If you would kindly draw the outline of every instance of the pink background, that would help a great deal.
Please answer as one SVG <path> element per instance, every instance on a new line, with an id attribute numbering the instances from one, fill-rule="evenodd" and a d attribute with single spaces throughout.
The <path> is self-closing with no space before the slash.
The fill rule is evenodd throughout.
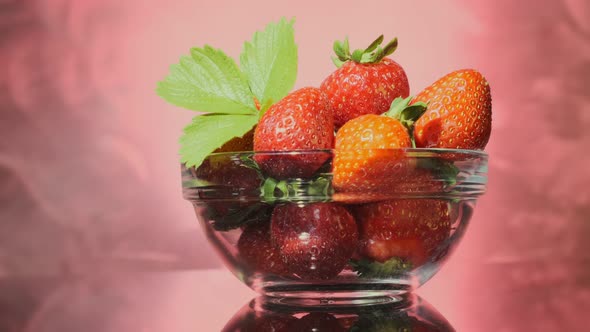
<path id="1" fill-rule="evenodd" d="M 489 191 L 480 201 L 468 233 L 451 262 L 419 292 L 454 324 L 472 331 L 487 325 L 490 331 L 544 330 L 574 330 L 581 327 L 580 314 L 590 309 L 590 160 L 587 146 L 590 141 L 590 3 L 585 0 L 469 1 L 465 0 L 393 1 L 244 1 L 150 0 L 144 1 L 0 0 L 0 243 L 0 280 L 29 277 L 107 274 L 120 269 L 190 269 L 221 268 L 220 262 L 207 244 L 188 203 L 181 198 L 177 138 L 193 113 L 169 105 L 154 94 L 155 84 L 189 47 L 210 44 L 237 58 L 243 42 L 256 30 L 282 16 L 296 17 L 296 37 L 299 47 L 299 73 L 296 87 L 317 86 L 333 69 L 330 59 L 332 41 L 348 35 L 353 46 L 363 46 L 379 34 L 399 38 L 400 45 L 393 57 L 407 70 L 413 95 L 446 72 L 465 67 L 477 67 L 490 81 L 493 97 L 493 134 L 487 150 L 490 155 Z"/>

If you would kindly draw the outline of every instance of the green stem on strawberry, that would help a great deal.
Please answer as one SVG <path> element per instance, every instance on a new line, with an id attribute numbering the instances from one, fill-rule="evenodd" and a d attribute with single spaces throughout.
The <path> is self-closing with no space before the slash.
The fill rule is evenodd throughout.
<path id="1" fill-rule="evenodd" d="M 385 57 L 392 54 L 396 49 L 398 45 L 398 41 L 396 37 L 383 47 L 381 45 L 384 39 L 384 35 L 380 35 L 377 39 L 372 42 L 366 49 L 356 49 L 351 54 L 347 37 L 344 41 L 335 41 L 333 47 L 336 56 L 331 59 L 337 67 L 341 67 L 346 61 L 353 61 L 357 63 L 367 64 L 372 63 L 378 63 Z"/>
<path id="2" fill-rule="evenodd" d="M 440 177 L 444 181 L 447 186 L 452 186 L 456 185 L 457 181 L 457 177 L 460 171 L 458 167 L 454 165 L 451 161 L 439 159 L 427 158 L 419 158 L 417 164 L 418 168 L 427 170 Z"/>
<path id="3" fill-rule="evenodd" d="M 402 258 L 394 257 L 383 263 L 366 259 L 355 260 L 351 260 L 350 264 L 353 270 L 356 271 L 360 278 L 388 278 L 398 276 L 403 273 L 408 271 L 412 268 L 412 264 L 403 260 Z"/>
<path id="4" fill-rule="evenodd" d="M 272 202 L 284 200 L 288 200 L 315 201 L 327 201 L 332 194 L 333 190 L 330 179 L 321 176 L 311 180 L 292 179 L 286 180 L 277 180 L 271 177 L 267 177 L 261 187 L 261 198 L 266 202 Z"/>
<path id="5" fill-rule="evenodd" d="M 408 131 L 412 143 L 412 147 L 416 147 L 415 143 L 414 134 L 414 125 L 417 120 L 426 112 L 427 108 L 427 104 L 423 102 L 418 102 L 411 104 L 410 103 L 414 97 L 410 96 L 404 99 L 400 97 L 396 98 L 392 103 L 389 110 L 382 115 L 396 119 L 401 122 Z"/>

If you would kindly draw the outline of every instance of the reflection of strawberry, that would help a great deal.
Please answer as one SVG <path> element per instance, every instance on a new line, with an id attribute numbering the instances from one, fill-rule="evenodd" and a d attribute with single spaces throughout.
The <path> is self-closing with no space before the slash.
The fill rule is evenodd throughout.
<path id="1" fill-rule="evenodd" d="M 279 250 L 271 244 L 270 238 L 269 225 L 268 221 L 248 225 L 244 230 L 239 240 L 237 245 L 240 255 L 249 267 L 254 271 L 261 273 L 270 273 L 278 275 L 286 275 L 288 272 L 280 256 Z"/>
<path id="2" fill-rule="evenodd" d="M 358 237 L 357 225 L 351 214 L 344 207 L 331 203 L 314 203 L 305 205 L 291 204 L 277 206 L 273 212 L 271 222 L 271 238 L 273 242 L 279 249 L 284 261 L 291 272 L 296 274 L 303 279 L 329 279 L 336 276 L 346 265 L 357 245 Z"/>
<path id="3" fill-rule="evenodd" d="M 413 267 L 426 263 L 428 256 L 450 235 L 451 219 L 449 203 L 443 200 L 429 199 L 400 199 L 362 205 L 356 209 L 356 216 L 359 223 L 361 240 L 362 254 L 379 262 L 384 262 L 392 258 L 398 258 L 410 262 Z"/>
<path id="4" fill-rule="evenodd" d="M 284 332 L 291 331 L 291 327 L 299 321 L 295 317 L 285 314 L 280 314 L 276 313 L 274 314 L 268 314 L 261 317 L 256 317 L 252 329 L 248 329 L 244 331 L 240 330 L 238 331 L 249 332 Z"/>
<path id="5" fill-rule="evenodd" d="M 417 147 L 439 148 L 474 149 L 483 149 L 489 140 L 491 129 L 492 104 L 489 84 L 482 74 L 474 70 L 458 70 L 443 77 L 417 95 L 413 102 L 424 102 L 429 104 L 426 113 L 415 123 L 415 138 Z"/>
<path id="6" fill-rule="evenodd" d="M 334 134 L 333 113 L 324 94 L 319 89 L 308 87 L 293 92 L 272 106 L 261 118 L 256 128 L 254 136 L 254 151 L 275 151 L 298 150 L 329 149 L 333 147 Z M 264 172 L 276 178 L 301 177 L 310 177 L 330 156 L 326 154 L 298 155 L 287 154 L 270 156 L 261 154 L 254 157 Z"/>
<path id="7" fill-rule="evenodd" d="M 449 332 L 454 330 L 446 320 L 441 317 L 433 322 L 423 320 L 424 310 L 428 314 L 427 308 L 421 306 L 417 308 L 421 311 L 418 313 L 401 310 L 391 309 L 386 311 L 378 310 L 370 312 L 369 311 L 361 313 L 358 320 L 350 330 L 351 331 L 376 332 L 394 331 L 431 332 Z"/>
<path id="8" fill-rule="evenodd" d="M 311 312 L 298 320 L 291 325 L 288 332 L 321 332 L 319 331 L 334 332 L 347 331 L 340 325 L 339 320 L 329 313 L 323 312 Z"/>
<path id="9" fill-rule="evenodd" d="M 234 316 L 226 325 L 221 332 L 285 332 L 289 331 L 292 324 L 297 321 L 297 318 L 291 315 L 284 313 L 269 311 L 255 311 L 249 306 L 247 312 L 241 315 Z"/>
<path id="10" fill-rule="evenodd" d="M 350 120 L 365 114 L 380 114 L 386 112 L 395 98 L 400 97 L 409 97 L 409 86 L 406 74 L 400 65 L 386 56 L 394 52 L 397 47 L 397 38 L 383 48 L 379 46 L 383 40 L 383 36 L 381 36 L 365 50 L 356 50 L 351 54 L 348 48 L 348 41 L 335 43 L 334 50 L 338 56 L 338 63 L 343 62 L 340 67 L 324 80 L 321 85 L 321 89 L 326 93 L 334 110 L 335 126 L 340 127 Z"/>
<path id="11" fill-rule="evenodd" d="M 363 115 L 348 122 L 337 131 L 335 146 L 335 155 L 333 163 L 333 183 L 336 190 L 343 191 L 376 191 L 389 188 L 397 182 L 413 168 L 402 149 L 411 147 L 411 139 L 407 129 L 412 127 L 413 122 L 425 109 L 423 104 L 408 106 L 409 98 L 404 100 L 398 99 L 393 103 L 390 111 L 383 115 Z"/>

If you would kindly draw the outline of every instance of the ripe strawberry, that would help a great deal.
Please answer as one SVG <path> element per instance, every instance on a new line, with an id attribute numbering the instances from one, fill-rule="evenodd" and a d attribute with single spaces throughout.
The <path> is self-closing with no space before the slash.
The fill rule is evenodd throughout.
<path id="1" fill-rule="evenodd" d="M 475 149 L 484 149 L 489 139 L 491 131 L 492 111 L 490 88 L 488 83 L 481 73 L 470 69 L 454 71 L 441 78 L 417 95 L 413 102 L 423 102 L 428 103 L 427 112 L 415 123 L 415 138 L 417 147 L 434 148 Z"/>
<path id="2" fill-rule="evenodd" d="M 244 165 L 242 161 L 234 155 L 221 152 L 251 151 L 253 143 L 253 129 L 243 136 L 234 138 L 215 150 L 216 154 L 209 155 L 198 168 L 190 168 L 190 174 L 191 180 L 198 181 L 200 187 L 197 191 L 198 199 L 202 201 L 207 210 L 207 217 L 212 221 L 215 228 L 221 230 L 233 226 L 238 219 L 234 217 L 238 213 L 244 215 L 240 211 L 253 204 L 244 200 L 218 201 L 222 199 L 234 198 L 238 195 L 255 197 L 259 195 L 259 188 L 262 181 L 257 171 Z"/>
<path id="3" fill-rule="evenodd" d="M 254 128 L 247 132 L 247 133 L 240 137 L 235 137 L 224 144 L 219 148 L 214 151 L 214 153 L 223 152 L 231 152 L 252 151 L 253 149 Z"/>
<path id="4" fill-rule="evenodd" d="M 334 136 L 333 113 L 324 94 L 319 89 L 308 87 L 293 92 L 275 104 L 262 116 L 256 128 L 254 136 L 254 151 L 263 151 L 310 150 L 317 149 L 329 149 L 333 147 Z M 303 155 L 281 154 L 267 155 L 261 154 L 254 157 L 264 172 L 275 178 L 308 177 L 318 170 L 329 157 L 329 153 L 316 153 Z"/>
<path id="5" fill-rule="evenodd" d="M 399 98 L 392 103 L 391 110 L 383 115 L 366 114 L 349 121 L 337 132 L 335 140 L 335 154 L 333 162 L 333 184 L 336 190 L 349 192 L 368 191 L 377 191 L 391 187 L 413 167 L 411 160 L 405 158 L 405 153 L 403 149 L 412 147 L 411 139 L 408 129 L 412 127 L 413 120 L 420 116 L 425 109 L 423 103 L 408 106 L 410 98 L 403 99 Z"/>
<path id="6" fill-rule="evenodd" d="M 331 74 L 322 82 L 320 89 L 326 93 L 334 112 L 335 127 L 339 128 L 348 121 L 362 115 L 369 114 L 382 114 L 388 110 L 393 100 L 398 97 L 406 98 L 409 94 L 409 83 L 405 72 L 400 65 L 386 56 L 392 54 L 397 47 L 397 37 L 383 48 L 379 46 L 383 40 L 382 35 L 365 50 L 357 50 L 350 54 L 347 40 L 342 43 L 337 41 L 334 45 L 334 50 L 338 57 L 333 60 L 339 68 Z"/>
<path id="7" fill-rule="evenodd" d="M 252 271 L 263 273 L 272 273 L 280 276 L 289 274 L 282 260 L 278 249 L 271 244 L 269 223 L 268 220 L 265 222 L 259 222 L 246 226 L 238 241 L 237 247 L 240 255 Z"/>
<path id="8" fill-rule="evenodd" d="M 259 187 L 261 180 L 256 170 L 245 166 L 242 161 L 230 154 L 222 154 L 218 155 L 209 155 L 198 168 L 192 172 L 193 176 L 200 181 L 204 181 L 211 186 L 216 186 L 216 194 L 225 193 L 224 188 L 230 192 L 237 189 L 244 190 L 253 190 Z M 203 192 L 207 196 L 210 192 Z M 203 198 L 212 198 L 210 197 L 200 197 Z"/>
<path id="9" fill-rule="evenodd" d="M 205 181 L 214 186 L 224 186 L 229 189 L 234 188 L 247 188 L 251 189 L 258 188 L 261 181 L 256 171 L 253 169 L 243 166 L 241 162 L 229 154 L 212 154 L 206 158 L 203 162 L 197 169 L 191 168 L 191 172 L 193 176 L 200 181 Z M 251 130 L 241 137 L 236 137 L 227 142 L 221 147 L 215 150 L 214 153 L 230 152 L 247 151 L 251 151 L 253 147 L 253 140 L 254 130 Z"/>
<path id="10" fill-rule="evenodd" d="M 451 211 L 449 203 L 443 200 L 431 199 L 401 199 L 370 203 L 357 207 L 355 215 L 359 223 L 361 242 L 361 251 L 363 255 L 379 262 L 384 262 L 392 258 L 398 258 L 411 263 L 415 267 L 425 263 L 429 256 L 450 235 L 451 219 Z"/>
<path id="11" fill-rule="evenodd" d="M 304 280 L 327 279 L 335 277 L 346 265 L 357 245 L 358 237 L 357 225 L 351 214 L 344 207 L 331 203 L 314 203 L 305 205 L 291 204 L 277 206 L 273 212 L 271 220 L 271 238 L 273 242 L 279 249 L 282 257 L 290 272 L 294 273 Z"/>

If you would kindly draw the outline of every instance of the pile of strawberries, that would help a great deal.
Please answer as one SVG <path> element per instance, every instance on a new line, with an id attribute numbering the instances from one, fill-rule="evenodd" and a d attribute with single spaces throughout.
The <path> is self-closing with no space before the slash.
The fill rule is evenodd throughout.
<path id="1" fill-rule="evenodd" d="M 337 69 L 326 78 L 319 87 L 305 87 L 291 93 L 268 109 L 251 132 L 226 144 L 220 151 L 237 151 L 251 148 L 255 151 L 333 150 L 332 185 L 336 193 L 364 193 L 391 190 L 408 184 L 431 181 L 431 172 L 421 169 L 404 157 L 406 148 L 483 149 L 488 141 L 491 129 L 491 97 L 488 82 L 479 72 L 470 69 L 458 70 L 444 76 L 414 97 L 409 97 L 410 86 L 404 69 L 389 57 L 397 47 L 397 38 L 382 47 L 382 35 L 365 49 L 350 52 L 347 41 L 335 43 Z M 393 264 L 396 268 L 421 266 L 449 236 L 453 219 L 450 204 L 443 199 L 416 199 L 388 200 L 346 206 L 333 202 L 276 205 L 267 215 L 270 220 L 259 220 L 246 225 L 238 243 L 239 254 L 253 271 L 310 280 L 333 278 L 348 266 L 358 267 L 358 262 L 367 261 L 377 264 Z M 264 176 L 276 179 L 309 178 L 325 165 L 331 154 L 256 154 L 254 160 Z M 229 177 L 230 181 L 245 181 L 243 176 Z M 368 277 L 371 271 L 363 271 Z"/>

